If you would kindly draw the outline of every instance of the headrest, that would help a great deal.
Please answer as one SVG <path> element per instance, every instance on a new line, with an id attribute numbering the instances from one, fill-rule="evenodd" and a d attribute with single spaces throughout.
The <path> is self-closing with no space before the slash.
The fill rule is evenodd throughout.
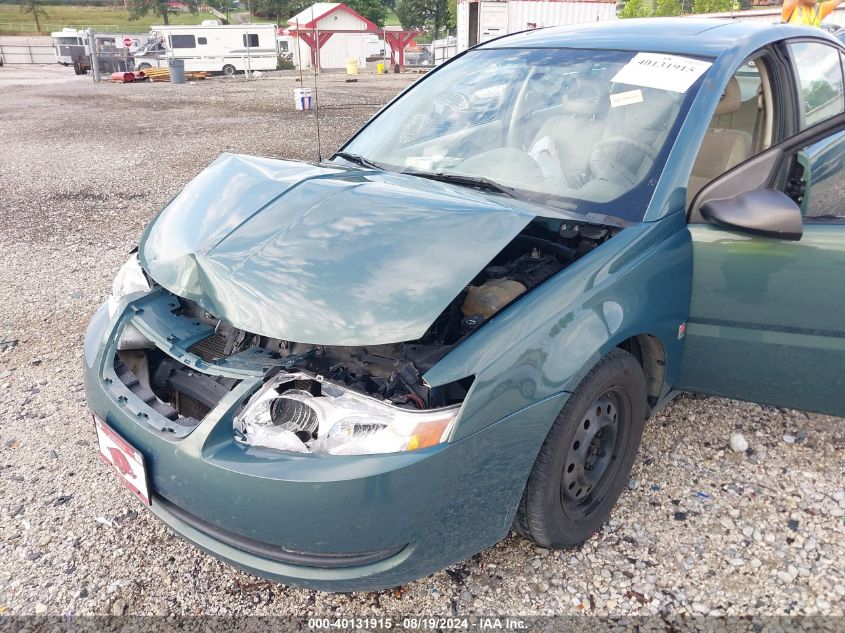
<path id="1" fill-rule="evenodd" d="M 584 76 L 576 77 L 562 98 L 563 110 L 569 113 L 585 116 L 592 116 L 605 113 L 609 110 L 610 105 L 608 84 L 599 78 Z"/>
<path id="2" fill-rule="evenodd" d="M 731 77 L 715 111 L 715 115 L 718 116 L 734 113 L 741 107 L 741 93 L 739 84 L 736 77 Z"/>

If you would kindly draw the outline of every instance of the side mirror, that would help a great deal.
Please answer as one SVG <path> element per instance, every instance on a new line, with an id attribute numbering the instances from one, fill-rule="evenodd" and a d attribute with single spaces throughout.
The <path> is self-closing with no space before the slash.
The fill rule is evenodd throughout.
<path id="1" fill-rule="evenodd" d="M 794 201 L 782 192 L 771 189 L 759 189 L 746 192 L 727 199 L 706 201 L 701 208 L 701 214 L 708 221 L 731 230 L 774 238 L 795 241 L 800 240 L 803 232 L 803 222 L 800 208 Z"/>

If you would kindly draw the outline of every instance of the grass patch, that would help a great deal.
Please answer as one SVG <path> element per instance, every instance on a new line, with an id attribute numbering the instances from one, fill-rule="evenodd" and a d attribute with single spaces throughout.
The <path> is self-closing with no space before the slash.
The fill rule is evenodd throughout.
<path id="1" fill-rule="evenodd" d="M 148 14 L 136 20 L 130 20 L 128 11 L 122 8 L 60 5 L 46 5 L 47 16 L 40 18 L 42 32 L 48 34 L 52 31 L 58 31 L 65 27 L 105 27 L 120 32 L 147 33 L 151 26 L 164 24 L 161 16 Z M 23 12 L 20 5 L 2 3 L 0 7 L 0 34 L 36 33 L 35 22 L 31 15 Z M 179 25 L 198 25 L 204 20 L 216 18 L 209 13 L 185 14 L 169 15 L 170 24 Z"/>

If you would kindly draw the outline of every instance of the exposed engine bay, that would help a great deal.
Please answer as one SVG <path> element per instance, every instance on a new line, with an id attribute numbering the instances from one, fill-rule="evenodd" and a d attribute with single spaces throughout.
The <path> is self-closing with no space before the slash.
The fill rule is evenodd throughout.
<path id="1" fill-rule="evenodd" d="M 510 304 L 622 230 L 617 227 L 538 218 L 532 222 L 489 262 L 444 310 L 420 339 L 408 342 L 354 347 L 313 345 L 260 336 L 235 328 L 211 315 L 196 303 L 182 299 L 174 300 L 173 313 L 214 328 L 213 333 L 187 350 L 210 363 L 259 347 L 272 358 L 286 361 L 272 373 L 290 376 L 290 380 L 277 380 L 289 394 L 283 399 L 276 396 L 266 412 L 268 422 L 292 424 L 291 431 L 294 435 L 315 438 L 318 431 L 303 402 L 325 395 L 324 381 L 391 406 L 411 411 L 431 410 L 461 404 L 472 383 L 472 377 L 432 389 L 421 377 L 455 346 Z M 157 349 L 118 352 L 126 380 L 138 382 L 145 390 L 146 401 L 153 393 L 169 419 L 193 426 L 232 389 L 237 380 L 206 375 L 171 358 Z M 335 391 L 331 397 L 347 397 Z"/>

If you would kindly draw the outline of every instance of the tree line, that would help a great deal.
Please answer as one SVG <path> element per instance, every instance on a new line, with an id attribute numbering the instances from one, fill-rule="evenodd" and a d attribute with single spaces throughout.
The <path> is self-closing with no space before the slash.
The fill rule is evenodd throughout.
<path id="1" fill-rule="evenodd" d="M 666 17 L 690 14 L 697 14 L 735 11 L 752 8 L 752 0 L 621 0 L 617 6 L 619 17 L 624 18 L 659 17 Z"/>
<path id="2" fill-rule="evenodd" d="M 456 25 L 456 0 L 344 0 L 345 4 L 380 27 L 384 26 L 385 20 L 390 12 L 395 12 L 403 28 L 422 30 L 436 36 L 448 27 L 454 29 Z M 312 4 L 310 0 L 241 0 L 238 7 L 234 7 L 232 0 L 178 0 L 179 7 L 171 6 L 171 0 L 128 0 L 126 4 L 130 14 L 130 19 L 152 14 L 161 17 L 165 25 L 169 23 L 169 16 L 184 10 L 197 14 L 200 4 L 206 4 L 223 13 L 248 11 L 257 17 L 271 20 L 278 25 L 286 26 L 289 19 Z M 66 3 L 61 0 L 24 0 L 21 4 L 23 10 L 34 15 L 36 19 L 45 14 L 44 5 Z M 113 6 L 123 8 L 123 0 L 84 0 L 76 3 L 83 6 Z"/>
<path id="3" fill-rule="evenodd" d="M 132 20 L 151 14 L 161 17 L 164 24 L 169 24 L 169 16 L 185 10 L 195 14 L 201 4 L 210 6 L 227 15 L 231 12 L 248 11 L 257 17 L 270 20 L 281 26 L 287 26 L 287 20 L 313 4 L 308 0 L 240 0 L 240 6 L 234 7 L 232 0 L 176 0 L 179 6 L 171 6 L 171 0 L 127 0 L 126 4 L 121 0 L 76 0 L 75 5 L 101 7 L 127 8 Z M 454 29 L 456 25 L 456 0 L 343 0 L 345 4 L 380 27 L 384 26 L 385 20 L 391 12 L 395 12 L 403 28 L 421 30 L 435 37 L 442 34 L 445 29 Z M 40 19 L 48 17 L 48 5 L 67 5 L 66 0 L 14 0 L 25 13 L 32 15 L 40 32 Z"/>

